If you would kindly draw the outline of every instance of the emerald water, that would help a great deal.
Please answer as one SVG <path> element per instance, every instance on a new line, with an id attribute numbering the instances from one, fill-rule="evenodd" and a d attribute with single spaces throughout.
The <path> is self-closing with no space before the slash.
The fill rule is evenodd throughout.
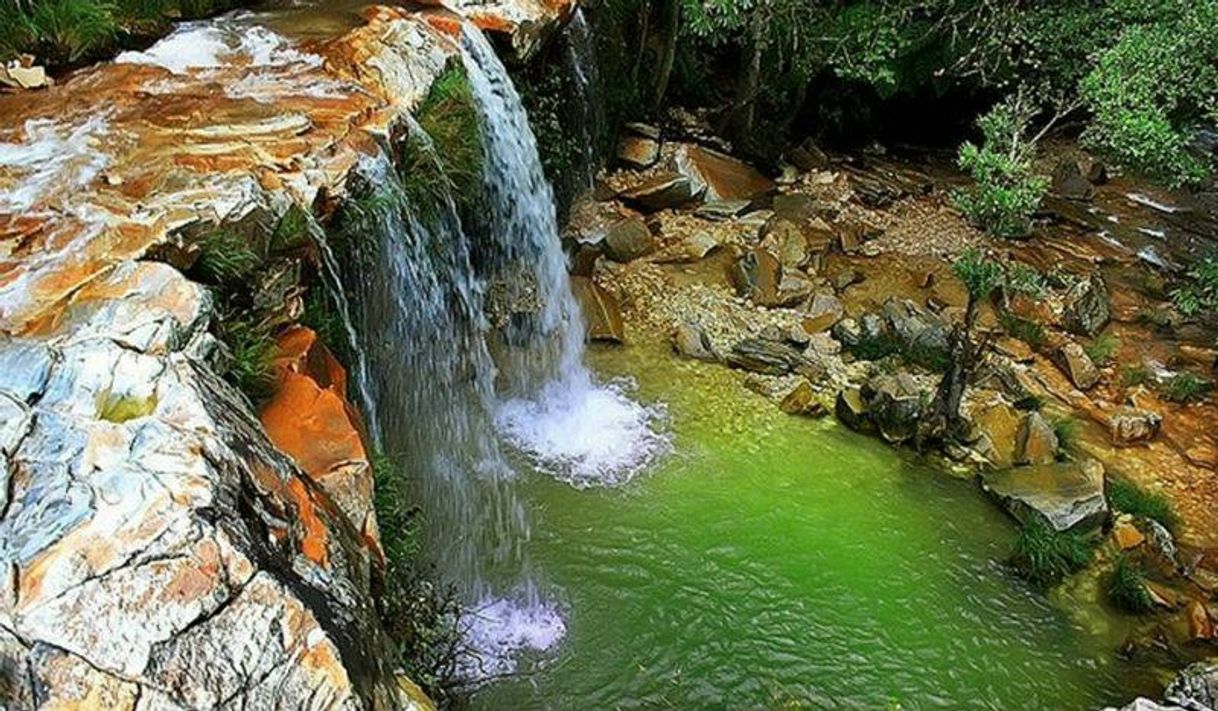
<path id="1" fill-rule="evenodd" d="M 1008 572 L 1003 564 L 1016 530 L 970 483 L 915 463 L 877 442 L 850 432 L 833 422 L 785 416 L 715 367 L 677 361 L 667 354 L 622 349 L 594 351 L 588 357 L 601 377 L 632 375 L 643 402 L 666 402 L 675 453 L 623 487 L 579 490 L 536 472 L 520 483 L 522 501 L 531 518 L 530 552 L 547 596 L 559 600 L 566 618 L 567 635 L 554 650 L 523 663 L 517 676 L 481 688 L 474 707 L 489 709 L 821 708 L 844 709 L 1094 709 L 1154 690 L 1154 680 L 1113 654 L 1123 630 L 1099 611 L 1056 606 Z"/>

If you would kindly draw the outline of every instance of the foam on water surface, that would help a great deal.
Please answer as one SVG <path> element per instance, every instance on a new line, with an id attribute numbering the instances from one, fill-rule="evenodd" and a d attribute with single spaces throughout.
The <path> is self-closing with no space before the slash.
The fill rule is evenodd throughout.
<path id="1" fill-rule="evenodd" d="M 530 652 L 538 653 L 553 649 L 566 634 L 566 625 L 559 609 L 554 605 L 543 602 L 523 602 L 508 598 L 487 598 L 474 607 L 463 620 L 463 636 L 466 646 L 460 665 L 461 676 L 475 681 L 491 679 L 508 675 L 516 670 L 520 655 Z"/>
<path id="2" fill-rule="evenodd" d="M 578 488 L 624 484 L 670 449 L 670 441 L 660 428 L 666 415 L 663 406 L 644 406 L 631 399 L 632 384 L 627 381 L 617 381 L 598 386 L 582 372 L 551 383 L 535 398 L 517 398 L 502 403 L 496 415 L 497 425 L 508 442 L 532 458 L 539 468 Z"/>

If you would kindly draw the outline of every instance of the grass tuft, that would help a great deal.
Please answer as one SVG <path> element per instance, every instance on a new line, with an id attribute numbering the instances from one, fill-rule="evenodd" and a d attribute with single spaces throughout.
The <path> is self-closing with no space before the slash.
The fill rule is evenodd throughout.
<path id="1" fill-rule="evenodd" d="M 1089 344 L 1084 346 L 1084 350 L 1093 363 L 1098 366 L 1103 366 L 1108 364 L 1113 358 L 1120 344 L 1120 340 L 1110 333 L 1105 333 L 1094 340 Z"/>
<path id="2" fill-rule="evenodd" d="M 1020 317 L 1008 312 L 1004 312 L 999 315 L 1000 325 L 1008 334 L 1034 348 L 1040 348 L 1045 345 L 1047 338 L 1043 325 L 1032 320 Z"/>
<path id="3" fill-rule="evenodd" d="M 274 361 L 278 354 L 278 349 L 270 333 L 265 329 L 256 327 L 244 322 L 237 321 L 222 328 L 221 338 L 229 348 L 232 359 L 225 373 L 226 378 L 247 396 L 255 405 L 272 394 L 275 383 L 273 368 Z"/>
<path id="4" fill-rule="evenodd" d="M 1183 372 L 1172 377 L 1163 384 L 1161 393 L 1164 399 L 1178 403 L 1188 403 L 1200 401 L 1208 392 L 1210 388 L 1210 383 L 1194 374 L 1187 372 Z"/>
<path id="5" fill-rule="evenodd" d="M 1179 517 L 1169 500 L 1161 494 L 1145 490 L 1130 482 L 1121 480 L 1110 480 L 1107 491 L 1109 503 L 1113 509 L 1138 517 L 1154 520 L 1169 530 L 1173 530 L 1179 522 Z"/>
<path id="6" fill-rule="evenodd" d="M 1023 526 L 1012 556 L 1012 561 L 1030 581 L 1042 585 L 1050 585 L 1060 581 L 1065 576 L 1079 571 L 1092 561 L 1094 544 L 1084 535 L 1071 532 L 1057 532 L 1039 518 L 1033 518 Z"/>
<path id="7" fill-rule="evenodd" d="M 1153 601 L 1146 587 L 1146 577 L 1144 571 L 1128 556 L 1122 555 L 1117 561 L 1108 581 L 1107 592 L 1112 602 L 1122 609 L 1134 613 L 1144 613 L 1150 611 L 1154 605 Z"/>
<path id="8" fill-rule="evenodd" d="M 251 249 L 245 237 L 229 229 L 219 228 L 202 237 L 200 253 L 192 271 L 202 281 L 213 284 L 235 282 L 244 278 L 254 271 L 262 261 L 259 255 Z"/>

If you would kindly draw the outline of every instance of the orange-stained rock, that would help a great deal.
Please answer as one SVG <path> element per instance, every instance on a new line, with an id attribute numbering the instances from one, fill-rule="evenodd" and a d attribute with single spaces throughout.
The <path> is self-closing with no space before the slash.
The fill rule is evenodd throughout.
<path id="1" fill-rule="evenodd" d="M 345 371 L 312 330 L 298 325 L 277 336 L 278 356 L 274 366 L 278 380 L 273 394 L 263 405 L 259 414 L 268 438 L 327 493 L 356 529 L 364 533 L 376 555 L 380 556 L 373 504 L 373 474 L 355 410 L 346 398 L 347 377 Z"/>
<path id="2" fill-rule="evenodd" d="M 678 171 L 696 184 L 706 185 L 705 195 L 706 201 L 727 200 L 749 200 L 775 188 L 774 182 L 767 178 L 750 165 L 724 154 L 697 145 L 687 145 L 680 148 L 674 158 Z"/>
<path id="3" fill-rule="evenodd" d="M 1114 523 L 1112 533 L 1114 541 L 1121 550 L 1128 550 L 1136 547 L 1142 544 L 1145 540 L 1145 536 L 1134 526 L 1132 522 L 1126 519 L 1119 519 Z"/>
<path id="4" fill-rule="evenodd" d="M 1210 640 L 1218 638 L 1218 629 L 1214 620 L 1204 603 L 1194 598 L 1188 603 L 1186 611 L 1189 627 L 1189 637 L 1193 640 Z"/>

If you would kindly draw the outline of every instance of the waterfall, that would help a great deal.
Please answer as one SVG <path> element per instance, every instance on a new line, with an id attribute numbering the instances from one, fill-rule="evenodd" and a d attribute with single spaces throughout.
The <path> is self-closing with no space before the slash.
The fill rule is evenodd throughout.
<path id="1" fill-rule="evenodd" d="M 502 446 L 525 454 L 539 471 L 579 486 L 624 481 L 665 447 L 665 439 L 651 430 L 658 412 L 631 402 L 622 384 L 598 385 L 583 364 L 584 325 L 570 285 L 559 236 L 552 192 L 541 167 L 536 141 L 514 85 L 484 35 L 468 26 L 462 34 L 462 57 L 480 118 L 483 146 L 481 213 L 464 225 L 430 139 L 416 122 L 409 123 L 406 139 L 438 172 L 423 194 L 413 193 L 392 160 L 393 146 L 360 165 L 362 184 L 336 220 L 334 242 L 343 251 L 343 280 L 350 292 L 359 351 L 367 365 L 356 370 L 380 447 L 401 457 L 424 511 L 424 547 L 446 577 L 456 583 L 473 613 L 464 632 L 472 650 L 469 673 L 493 676 L 510 672 L 520 649 L 544 650 L 560 639 L 565 629 L 561 614 L 548 600 L 528 559 L 529 521 L 516 489 L 518 476 Z"/>
<path id="2" fill-rule="evenodd" d="M 485 187 L 495 233 L 509 270 L 530 269 L 541 309 L 537 317 L 514 324 L 508 340 L 514 345 L 503 368 L 509 377 L 507 390 L 501 389 L 495 420 L 502 435 L 548 473 L 576 486 L 615 484 L 629 479 L 666 447 L 667 441 L 652 430 L 660 412 L 631 402 L 622 384 L 597 385 L 583 364 L 584 324 L 571 290 L 557 226 L 553 194 L 543 172 L 535 139 L 515 88 L 486 37 L 468 26 L 462 35 L 462 49 L 473 92 L 481 111 L 487 152 Z"/>

